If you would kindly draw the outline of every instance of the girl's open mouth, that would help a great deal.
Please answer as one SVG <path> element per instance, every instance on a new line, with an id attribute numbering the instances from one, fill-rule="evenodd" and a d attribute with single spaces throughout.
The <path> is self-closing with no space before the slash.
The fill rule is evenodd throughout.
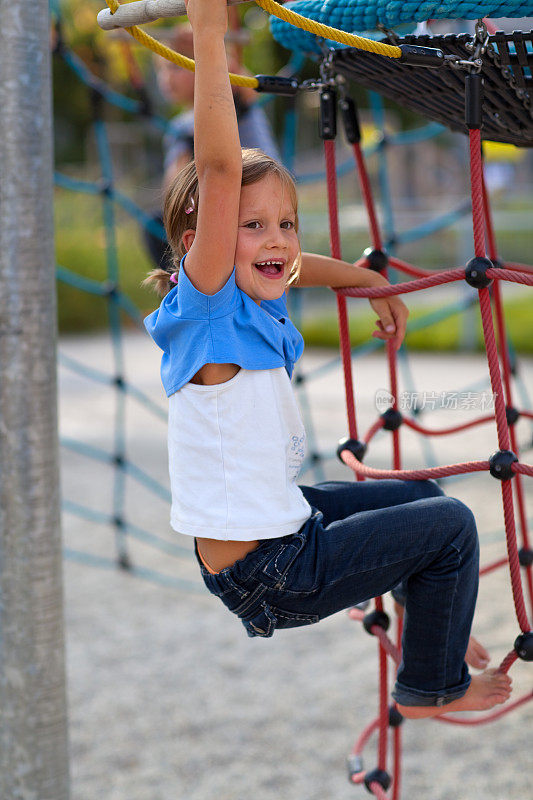
<path id="1" fill-rule="evenodd" d="M 283 260 L 273 259 L 255 263 L 255 267 L 267 278 L 276 279 L 283 275 L 285 263 Z"/>

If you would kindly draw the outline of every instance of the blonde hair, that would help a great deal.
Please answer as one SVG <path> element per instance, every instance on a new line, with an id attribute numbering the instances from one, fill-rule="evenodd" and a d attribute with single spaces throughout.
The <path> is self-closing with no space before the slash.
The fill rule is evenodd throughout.
<path id="1" fill-rule="evenodd" d="M 174 285 L 170 278 L 178 273 L 180 260 L 187 253 L 181 237 L 189 229 L 196 230 L 199 199 L 199 189 L 195 162 L 191 161 L 177 173 L 170 185 L 164 202 L 163 217 L 173 264 L 172 268 L 167 271 L 160 268 L 152 270 L 140 285 L 152 289 L 163 298 Z M 293 178 L 289 171 L 274 159 L 257 149 L 242 149 L 243 166 L 242 171 L 242 186 L 248 186 L 258 182 L 268 175 L 276 175 L 287 189 L 296 215 L 295 229 L 298 233 L 297 197 L 296 188 Z M 297 280 L 301 263 L 301 249 L 290 271 L 287 285 L 291 285 Z"/>

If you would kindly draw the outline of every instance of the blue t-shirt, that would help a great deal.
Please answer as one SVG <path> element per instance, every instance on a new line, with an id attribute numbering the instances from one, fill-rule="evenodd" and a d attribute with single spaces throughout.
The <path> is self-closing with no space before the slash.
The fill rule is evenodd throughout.
<path id="1" fill-rule="evenodd" d="M 224 286 L 215 295 L 206 295 L 196 289 L 185 273 L 185 255 L 181 261 L 177 285 L 164 297 L 159 308 L 144 319 L 146 330 L 163 352 L 161 367 L 161 378 L 167 397 L 182 388 L 205 363 L 234 363 L 245 369 L 271 369 L 284 366 L 291 378 L 294 364 L 303 352 L 303 338 L 288 317 L 285 292 L 278 300 L 256 303 L 237 286 L 235 280 L 235 268 Z"/>

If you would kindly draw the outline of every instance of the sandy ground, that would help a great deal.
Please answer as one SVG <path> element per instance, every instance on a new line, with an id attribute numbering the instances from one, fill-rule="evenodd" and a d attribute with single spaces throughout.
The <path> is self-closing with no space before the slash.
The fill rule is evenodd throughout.
<path id="1" fill-rule="evenodd" d="M 134 566 L 186 581 L 186 588 L 165 586 L 141 576 L 65 560 L 65 583 L 73 800 L 280 800 L 340 800 L 367 795 L 364 788 L 349 785 L 344 761 L 361 729 L 375 716 L 377 703 L 377 643 L 343 612 L 309 628 L 277 632 L 271 640 L 249 639 L 240 623 L 204 590 L 190 553 L 191 541 L 170 532 L 168 503 L 128 476 L 123 487 L 127 520 L 189 551 L 179 559 L 133 540 L 128 547 Z M 531 727 L 533 706 L 529 705 L 486 727 L 457 727 L 426 721 L 404 724 L 403 798 L 438 800 L 531 798 Z M 464 391 L 475 384 L 475 396 L 459 396 L 460 409 L 427 412 L 426 423 L 439 427 L 478 416 L 490 390 L 476 383 L 487 375 L 485 359 L 471 356 L 435 357 L 412 357 L 411 372 L 420 399 L 431 405 L 440 392 Z M 62 438 L 113 451 L 114 390 L 60 367 L 60 429 Z M 514 615 L 508 574 L 503 569 L 482 580 L 474 631 L 491 651 L 495 665 L 509 649 L 519 631 Z M 500 485 L 484 474 L 448 483 L 445 490 L 468 503 L 477 515 L 484 564 L 504 554 Z M 62 447 L 62 497 L 110 515 L 113 506 L 114 468 Z M 164 423 L 130 398 L 125 407 L 128 458 L 153 478 L 168 486 Z M 346 434 L 342 377 L 338 366 L 306 385 L 319 449 L 333 453 L 337 439 Z M 157 352 L 145 336 L 132 332 L 125 339 L 125 375 L 163 409 L 167 406 L 159 381 Z M 433 441 L 435 464 L 485 458 L 497 447 L 494 426 L 488 425 Z M 100 557 L 114 559 L 115 539 L 111 526 L 64 513 L 64 546 Z M 355 362 L 359 420 L 363 431 L 376 419 L 376 390 L 387 386 L 384 357 L 376 355 Z M 60 352 L 96 369 L 112 371 L 112 352 L 108 338 L 67 338 L 60 343 Z M 388 434 L 382 433 L 372 445 L 366 461 L 373 466 L 390 466 Z M 404 431 L 405 466 L 424 464 L 424 449 L 414 435 Z M 512 671 L 516 697 L 531 689 L 531 665 L 520 662 Z M 303 359 L 304 371 L 331 361 L 331 353 L 310 352 Z M 342 465 L 331 458 L 324 467 L 327 478 L 351 479 Z M 522 379 L 533 395 L 533 361 L 522 362 Z M 523 446 L 531 445 L 532 427 L 520 420 L 518 430 Z M 365 768 L 375 767 L 375 741 L 365 749 Z M 533 499 L 533 480 L 524 480 L 530 509 Z M 532 463 L 531 448 L 522 460 Z M 314 482 L 310 473 L 301 482 Z"/>

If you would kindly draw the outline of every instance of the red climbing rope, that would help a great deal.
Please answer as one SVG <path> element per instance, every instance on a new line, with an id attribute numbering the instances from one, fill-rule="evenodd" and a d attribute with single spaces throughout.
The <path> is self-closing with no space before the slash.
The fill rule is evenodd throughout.
<path id="1" fill-rule="evenodd" d="M 480 577 L 508 564 L 517 619 L 522 633 L 529 633 L 530 629 L 522 587 L 513 502 L 512 477 L 514 481 L 523 547 L 530 553 L 521 474 L 533 477 L 533 466 L 520 462 L 514 423 L 519 416 L 533 419 L 533 413 L 516 409 L 513 404 L 509 350 L 506 337 L 500 281 L 506 281 L 533 286 L 533 267 L 515 263 L 502 263 L 498 258 L 488 195 L 484 182 L 480 130 L 470 130 L 470 167 L 474 252 L 476 258 L 483 259 L 484 282 L 477 283 L 480 309 L 495 412 L 472 421 L 441 429 L 432 429 L 402 415 L 401 422 L 414 431 L 427 436 L 451 434 L 493 421 L 496 425 L 499 451 L 512 451 L 517 458 L 501 481 L 506 537 L 507 555 L 482 567 Z M 350 438 L 357 439 L 348 325 L 345 297 L 385 297 L 418 291 L 456 281 L 472 278 L 467 267 L 435 272 L 418 268 L 394 256 L 388 256 L 389 265 L 413 278 L 406 282 L 384 287 L 338 289 L 341 348 L 345 373 L 347 408 Z M 353 755 L 359 757 L 373 733 L 378 731 L 378 769 L 386 771 L 387 741 L 390 722 L 388 705 L 387 657 L 397 666 L 401 659 L 401 617 L 398 617 L 398 639 L 395 645 L 380 625 L 374 624 L 367 628 L 376 636 L 379 644 L 379 716 L 366 727 L 354 746 Z M 393 430 L 393 469 L 375 469 L 364 464 L 347 449 L 340 453 L 341 460 L 354 471 L 356 478 L 421 480 L 491 470 L 491 461 L 483 460 L 419 469 L 400 469 L 401 459 L 399 432 L 397 428 Z M 372 248 L 382 250 L 382 240 L 366 166 L 359 145 L 353 145 L 362 197 L 367 210 Z M 332 256 L 340 258 L 334 144 L 333 140 L 325 142 Z M 440 715 L 436 720 L 461 725 L 478 725 L 493 721 L 531 700 L 532 692 L 498 710 L 472 720 Z M 393 769 L 392 800 L 399 800 L 401 764 L 401 730 L 397 725 L 393 732 Z M 356 760 L 356 771 L 351 774 L 352 783 L 365 783 L 376 797 L 387 800 L 388 796 L 380 782 L 369 780 L 374 775 L 362 769 L 362 762 Z M 395 350 L 389 345 L 387 350 L 392 408 L 396 410 L 398 394 Z M 363 439 L 366 446 L 385 425 L 384 414 L 370 426 Z M 518 657 L 519 650 L 512 649 L 497 669 L 506 673 Z M 532 570 L 530 565 L 524 569 L 532 606 L 533 602 Z M 351 609 L 350 618 L 361 620 L 366 616 L 360 609 Z M 375 598 L 376 610 L 383 610 L 382 598 Z M 494 306 L 497 336 L 495 332 L 491 302 Z M 486 246 L 493 266 L 486 261 Z M 490 293 L 488 287 L 492 280 L 493 286 Z M 366 263 L 370 267 L 370 255 Z"/>

